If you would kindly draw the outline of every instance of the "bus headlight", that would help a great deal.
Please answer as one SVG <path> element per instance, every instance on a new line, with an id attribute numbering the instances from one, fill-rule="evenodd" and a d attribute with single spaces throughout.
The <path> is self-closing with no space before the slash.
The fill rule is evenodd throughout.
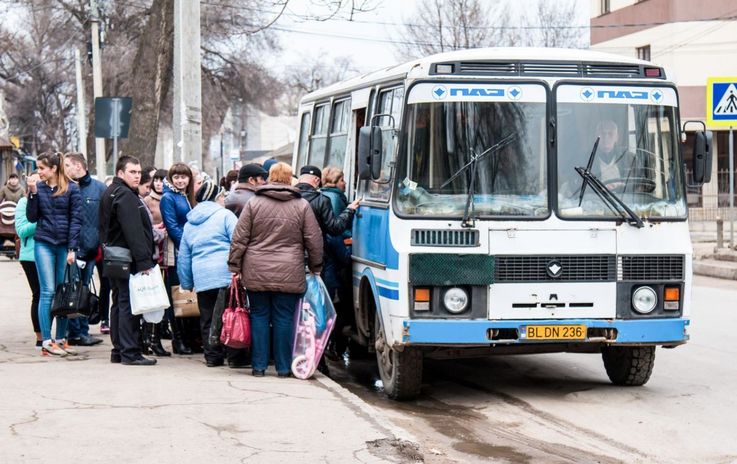
<path id="1" fill-rule="evenodd" d="M 447 290 L 444 295 L 443 300 L 444 305 L 447 311 L 453 314 L 458 314 L 462 312 L 467 308 L 469 300 L 467 292 L 460 288 L 454 287 Z"/>
<path id="2" fill-rule="evenodd" d="M 655 309 L 658 299 L 655 291 L 651 287 L 643 286 L 635 290 L 632 297 L 632 305 L 636 312 L 643 314 L 649 314 Z"/>

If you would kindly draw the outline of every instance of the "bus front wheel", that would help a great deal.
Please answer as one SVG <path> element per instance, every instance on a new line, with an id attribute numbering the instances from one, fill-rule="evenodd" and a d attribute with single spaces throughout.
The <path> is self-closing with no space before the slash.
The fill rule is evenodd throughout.
<path id="1" fill-rule="evenodd" d="M 602 355 L 605 368 L 608 376 L 614 385 L 629 386 L 642 386 L 649 380 L 654 366 L 655 356 L 655 346 L 607 346 L 602 349 Z"/>
<path id="2" fill-rule="evenodd" d="M 410 400 L 415 398 L 419 395 L 422 381 L 423 361 L 422 351 L 413 347 L 405 347 L 401 352 L 393 349 L 388 344 L 381 325 L 378 312 L 376 312 L 374 321 L 375 341 L 375 350 L 379 372 L 385 391 L 390 398 L 396 400 Z"/>

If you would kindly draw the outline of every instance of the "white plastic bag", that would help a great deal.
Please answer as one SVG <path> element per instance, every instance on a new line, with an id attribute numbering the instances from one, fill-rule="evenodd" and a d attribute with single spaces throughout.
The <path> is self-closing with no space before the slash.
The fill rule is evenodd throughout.
<path id="1" fill-rule="evenodd" d="M 149 274 L 144 274 L 140 272 L 131 276 L 129 280 L 130 301 L 132 314 L 137 315 L 155 311 L 160 311 L 169 307 L 169 301 L 163 279 L 158 265 L 156 265 Z"/>

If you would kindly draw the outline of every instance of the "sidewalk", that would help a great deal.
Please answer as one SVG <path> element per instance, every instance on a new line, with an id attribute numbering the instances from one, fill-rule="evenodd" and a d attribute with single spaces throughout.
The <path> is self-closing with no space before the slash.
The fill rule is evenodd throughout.
<path id="1" fill-rule="evenodd" d="M 395 446 L 400 438 L 412 438 L 391 425 L 379 412 L 324 376 L 308 381 L 277 378 L 272 368 L 264 379 L 251 377 L 250 370 L 233 370 L 226 367 L 206 368 L 201 355 L 159 359 L 159 364 L 150 368 L 109 364 L 110 341 L 106 335 L 104 344 L 89 348 L 80 347 L 78 357 L 46 358 L 36 351 L 30 318 L 30 292 L 19 264 L 0 257 L 0 278 L 2 293 L 0 304 L 0 463 L 95 463 L 109 460 L 134 463 L 198 463 L 347 463 L 414 462 L 400 451 L 404 446 Z M 93 325 L 92 334 L 97 335 L 98 327 Z"/>

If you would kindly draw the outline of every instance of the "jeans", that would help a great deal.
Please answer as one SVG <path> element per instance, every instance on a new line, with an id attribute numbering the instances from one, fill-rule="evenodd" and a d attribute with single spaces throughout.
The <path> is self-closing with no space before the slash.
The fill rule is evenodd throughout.
<path id="1" fill-rule="evenodd" d="M 89 336 L 89 328 L 88 319 L 82 316 L 74 319 L 70 319 L 68 323 L 68 339 L 75 339 Z M 95 265 L 94 259 L 86 262 L 85 268 L 80 270 L 81 280 L 84 285 L 89 285 L 92 278 Z"/>
<path id="2" fill-rule="evenodd" d="M 63 281 L 68 250 L 65 245 L 57 246 L 41 241 L 35 241 L 35 259 L 41 292 L 39 302 L 39 321 L 43 340 L 51 340 L 51 333 L 52 319 L 50 314 L 56 286 Z M 56 317 L 56 339 L 60 340 L 65 338 L 67 330 L 67 317 Z"/>
<path id="3" fill-rule="evenodd" d="M 41 332 L 39 320 L 39 314 L 38 310 L 40 294 L 40 287 L 38 275 L 35 262 L 31 261 L 22 261 L 20 262 L 25 274 L 30 288 L 32 292 L 31 313 L 31 318 L 34 332 L 39 333 Z"/>
<path id="4" fill-rule="evenodd" d="M 252 348 L 252 366 L 254 370 L 265 370 L 268 366 L 270 346 L 270 337 L 269 322 L 273 325 L 274 342 L 273 347 L 273 355 L 277 373 L 288 373 L 291 369 L 292 354 L 293 326 L 296 305 L 302 294 L 275 292 L 262 292 L 248 291 L 251 312 Z"/>

